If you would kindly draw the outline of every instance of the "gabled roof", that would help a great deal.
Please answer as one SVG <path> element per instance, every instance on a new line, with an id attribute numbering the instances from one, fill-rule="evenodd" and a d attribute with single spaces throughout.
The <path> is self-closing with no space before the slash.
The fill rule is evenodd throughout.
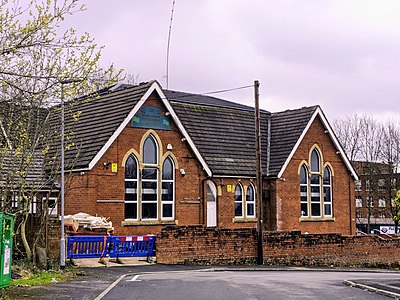
<path id="1" fill-rule="evenodd" d="M 100 96 L 86 99 L 79 99 L 71 103 L 66 103 L 65 116 L 65 132 L 67 137 L 70 136 L 70 140 L 66 141 L 66 145 L 73 143 L 76 144 L 65 152 L 65 161 L 73 164 L 74 169 L 87 169 L 93 166 L 93 162 L 96 157 L 110 141 L 110 140 L 127 118 L 134 107 L 144 96 L 154 82 L 149 82 L 140 85 L 118 90 L 110 93 L 105 93 Z M 51 112 L 51 122 L 54 128 L 58 129 L 60 122 L 60 109 L 53 109 Z M 53 156 L 55 151 L 60 146 L 56 145 L 53 149 Z M 78 121 L 74 121 L 73 116 L 79 116 Z"/>
<path id="2" fill-rule="evenodd" d="M 183 135 L 187 140 L 194 153 L 208 175 L 211 176 L 211 171 L 196 148 L 189 135 L 183 126 L 170 105 L 159 84 L 155 81 L 151 81 L 137 86 L 127 86 L 119 87 L 107 94 L 107 89 L 101 91 L 101 93 L 96 97 L 81 99 L 69 105 L 66 113 L 65 122 L 66 145 L 74 145 L 65 152 L 65 161 L 71 165 L 74 170 L 89 170 L 93 168 L 140 108 L 154 91 L 156 92 L 170 113 L 173 120 Z M 53 127 L 57 129 L 60 125 L 60 109 L 52 109 L 51 120 Z M 54 155 L 58 148 L 55 144 L 50 155 Z M 74 121 L 74 116 L 79 116 L 78 121 Z"/>
<path id="3" fill-rule="evenodd" d="M 66 161 L 74 162 L 74 170 L 90 170 L 104 154 L 140 108 L 152 93 L 157 93 L 180 131 L 208 176 L 246 176 L 255 177 L 255 141 L 254 108 L 244 105 L 209 96 L 166 90 L 162 90 L 156 80 L 136 86 L 123 85 L 113 89 L 103 90 L 98 97 L 77 100 L 68 107 L 65 121 L 67 134 L 72 132 L 71 139 L 65 143 L 76 143 L 65 154 Z M 314 106 L 295 110 L 290 110 L 272 114 L 266 110 L 261 110 L 261 124 L 263 172 L 266 176 L 280 177 L 314 119 L 318 115 L 329 132 L 334 143 L 339 150 L 347 166 L 353 175 L 357 176 L 343 151 L 319 106 Z M 52 121 L 55 127 L 59 126 L 59 109 L 53 109 L 51 113 Z M 73 121 L 73 116 L 79 115 L 79 121 Z M 56 151 L 57 145 L 52 150 Z M 270 150 L 268 148 L 270 138 Z"/>
<path id="4" fill-rule="evenodd" d="M 356 180 L 358 180 L 358 176 L 339 142 L 323 112 L 319 106 L 312 106 L 294 110 L 289 110 L 272 114 L 271 127 L 271 151 L 270 174 L 272 176 L 282 177 L 283 173 L 311 125 L 317 117 L 319 117 L 331 139 L 349 171 Z"/>
<path id="5" fill-rule="evenodd" d="M 254 113 L 254 108 L 249 106 L 233 102 L 210 96 L 199 94 L 195 94 L 191 93 L 168 90 L 163 89 L 163 92 L 170 102 L 176 102 L 196 105 L 203 106 L 208 106 L 225 108 L 234 109 L 238 109 L 248 111 L 253 111 Z"/>
<path id="6" fill-rule="evenodd" d="M 280 112 L 272 113 L 271 118 L 271 127 L 270 166 L 269 170 L 271 176 L 278 176 L 289 156 L 308 124 L 312 116 L 318 107 L 313 105 L 312 107 L 305 107 L 298 109 L 284 111 Z"/>
<path id="7" fill-rule="evenodd" d="M 255 131 L 254 108 L 224 100 L 208 96 L 164 90 L 164 93 L 169 100 L 173 109 L 189 134 L 195 145 L 210 168 L 214 176 L 248 176 L 255 177 Z M 269 112 L 261 111 L 261 129 L 263 133 L 262 144 L 263 152 L 264 172 L 266 172 L 267 158 L 267 140 Z"/>

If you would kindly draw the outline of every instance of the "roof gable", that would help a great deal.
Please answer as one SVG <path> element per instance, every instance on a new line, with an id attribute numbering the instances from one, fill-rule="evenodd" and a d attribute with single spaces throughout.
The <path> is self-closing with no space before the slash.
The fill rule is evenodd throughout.
<path id="1" fill-rule="evenodd" d="M 314 120 L 319 117 L 331 139 L 342 158 L 346 166 L 354 178 L 357 180 L 358 178 L 357 174 L 351 164 L 325 116 L 319 106 L 315 106 L 311 107 L 307 107 L 296 110 L 291 110 L 272 114 L 272 126 L 271 149 L 271 175 L 275 175 L 280 179 L 288 165 Z"/>
<path id="2" fill-rule="evenodd" d="M 132 112 L 132 108 L 146 95 L 146 93 L 154 82 L 150 82 L 133 87 L 91 98 L 74 100 L 65 104 L 65 123 L 66 145 L 71 145 L 65 153 L 66 166 L 75 170 L 84 170 L 91 169 L 108 148 L 122 129 L 122 125 L 130 120 L 126 117 Z M 55 131 L 58 132 L 60 125 L 60 112 L 59 108 L 53 108 L 50 113 L 50 122 Z M 57 156 L 56 151 L 60 151 L 60 144 L 56 141 L 51 150 L 50 156 Z"/>
<path id="3" fill-rule="evenodd" d="M 98 97 L 84 100 L 77 103 L 73 103 L 69 109 L 68 115 L 73 116 L 79 113 L 79 121 L 75 122 L 71 116 L 65 119 L 66 134 L 70 134 L 69 143 L 73 143 L 76 145 L 66 152 L 65 157 L 66 161 L 73 163 L 73 170 L 91 170 L 110 147 L 122 131 L 128 124 L 152 93 L 156 92 L 167 109 L 171 114 L 173 120 L 189 144 L 198 159 L 209 176 L 211 176 L 211 171 L 197 149 L 186 130 L 178 118 L 159 85 L 155 80 L 138 86 L 129 86 L 107 94 L 103 94 Z M 59 121 L 59 111 L 54 110 L 52 117 L 53 128 L 57 128 Z M 57 150 L 53 147 L 53 152 Z"/>

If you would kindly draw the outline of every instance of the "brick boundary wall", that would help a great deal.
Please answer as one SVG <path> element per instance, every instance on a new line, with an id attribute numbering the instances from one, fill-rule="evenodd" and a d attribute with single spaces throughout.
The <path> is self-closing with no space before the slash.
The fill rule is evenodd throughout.
<path id="1" fill-rule="evenodd" d="M 233 229 L 219 228 L 209 228 L 202 226 L 169 226 L 164 228 L 157 236 L 156 245 L 156 251 L 157 263 L 166 264 L 198 264 L 202 265 L 213 264 L 252 264 L 256 263 L 257 247 L 256 233 L 254 229 L 248 228 Z"/>
<path id="2" fill-rule="evenodd" d="M 282 231 L 278 232 L 264 232 L 264 261 L 266 265 L 324 266 L 343 267 L 362 267 L 393 268 L 400 267 L 400 242 L 400 238 L 384 239 L 376 235 L 364 236 L 343 236 L 339 234 L 302 234 L 298 231 Z M 215 228 L 207 228 L 203 226 L 167 226 L 157 236 L 157 262 L 163 264 L 193 264 L 197 265 L 220 264 L 255 264 L 257 253 L 257 237 L 255 229 L 241 228 L 237 229 Z"/>

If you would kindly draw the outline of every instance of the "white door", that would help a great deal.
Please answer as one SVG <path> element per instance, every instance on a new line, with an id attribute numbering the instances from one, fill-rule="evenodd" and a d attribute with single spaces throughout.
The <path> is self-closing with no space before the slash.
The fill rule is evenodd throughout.
<path id="1" fill-rule="evenodd" d="M 206 183 L 206 191 L 207 211 L 207 227 L 215 227 L 217 224 L 217 192 L 215 184 L 210 180 L 209 179 Z"/>

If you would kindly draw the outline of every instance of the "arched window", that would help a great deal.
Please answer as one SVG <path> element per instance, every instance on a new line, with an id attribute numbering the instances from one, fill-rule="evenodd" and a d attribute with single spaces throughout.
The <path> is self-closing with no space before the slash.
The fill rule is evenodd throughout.
<path id="1" fill-rule="evenodd" d="M 300 193 L 301 213 L 301 217 L 308 218 L 322 218 L 327 217 L 331 218 L 333 216 L 332 197 L 332 169 L 323 162 L 323 155 L 315 148 L 310 152 L 309 162 L 301 165 L 300 170 Z"/>
<path id="2" fill-rule="evenodd" d="M 161 210 L 162 214 L 162 219 L 174 219 L 174 169 L 175 171 L 173 160 L 168 156 L 164 161 L 162 169 L 162 208 Z"/>
<path id="3" fill-rule="evenodd" d="M 252 184 L 250 184 L 247 189 L 246 196 L 246 217 L 255 217 L 255 192 L 254 188 Z"/>
<path id="4" fill-rule="evenodd" d="M 143 155 L 143 161 L 144 167 L 141 171 L 141 196 L 142 194 L 141 203 L 141 218 L 145 220 L 154 220 L 158 219 L 158 177 L 159 171 L 157 167 L 159 154 L 158 151 L 158 146 L 156 141 L 153 135 L 149 135 L 144 142 L 142 151 Z"/>
<path id="5" fill-rule="evenodd" d="M 235 217 L 243 217 L 243 189 L 241 185 L 242 184 L 237 184 L 235 190 Z"/>
<path id="6" fill-rule="evenodd" d="M 309 215 L 308 204 L 308 171 L 305 165 L 302 165 L 300 172 L 300 187 L 301 207 L 301 216 L 307 216 Z"/>
<path id="7" fill-rule="evenodd" d="M 329 167 L 325 167 L 323 180 L 324 194 L 324 215 L 327 216 L 332 216 L 332 193 L 331 176 L 331 172 Z"/>
<path id="8" fill-rule="evenodd" d="M 127 160 L 125 164 L 125 219 L 129 219 L 138 220 L 138 196 L 137 192 L 138 184 L 138 166 L 136 158 L 132 155 L 130 155 Z"/>
<path id="9" fill-rule="evenodd" d="M 311 216 L 321 216 L 321 183 L 320 185 L 321 180 L 321 176 L 320 175 L 312 174 L 310 177 L 310 181 L 311 201 Z"/>
<path id="10" fill-rule="evenodd" d="M 153 135 L 149 135 L 146 139 L 143 146 L 143 163 L 149 165 L 157 165 L 158 163 L 158 149 L 156 141 Z"/>
<path id="11" fill-rule="evenodd" d="M 311 162 L 310 160 L 311 168 L 311 172 L 319 173 L 320 171 L 320 155 L 317 149 L 314 149 L 311 154 Z"/>

